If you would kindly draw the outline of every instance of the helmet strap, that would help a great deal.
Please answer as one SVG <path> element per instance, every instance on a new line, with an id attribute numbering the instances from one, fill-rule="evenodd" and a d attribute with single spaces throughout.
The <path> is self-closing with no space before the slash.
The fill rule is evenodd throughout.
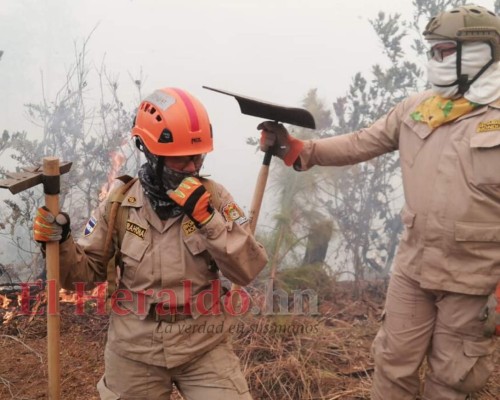
<path id="1" fill-rule="evenodd" d="M 479 71 L 470 81 L 466 81 L 465 85 L 464 83 L 463 91 L 461 91 L 461 86 L 459 82 L 459 91 L 461 94 L 465 94 L 469 89 L 472 84 L 494 63 L 494 50 L 492 45 L 489 41 L 488 44 L 490 46 L 491 54 L 491 58 Z M 464 76 L 467 77 L 467 75 Z"/>
<path id="2" fill-rule="evenodd" d="M 161 193 L 166 192 L 163 182 L 164 159 L 166 157 L 162 156 L 157 156 L 158 159 L 156 167 L 156 172 L 155 170 L 157 180 L 159 187 Z"/>

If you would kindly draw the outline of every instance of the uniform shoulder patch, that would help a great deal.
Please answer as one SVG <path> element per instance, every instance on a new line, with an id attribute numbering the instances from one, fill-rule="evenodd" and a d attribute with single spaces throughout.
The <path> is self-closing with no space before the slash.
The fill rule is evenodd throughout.
<path id="1" fill-rule="evenodd" d="M 84 236 L 88 236 L 94 231 L 96 224 L 97 226 L 97 221 L 92 215 L 88 221 L 85 227 L 84 234 Z"/>
<path id="2" fill-rule="evenodd" d="M 500 131 L 500 120 L 496 119 L 498 120 L 492 120 L 484 122 L 479 123 L 476 130 L 477 133 L 481 133 L 493 131 Z"/>
<path id="3" fill-rule="evenodd" d="M 226 221 L 230 222 L 234 222 L 240 225 L 248 221 L 248 220 L 244 213 L 241 209 L 237 204 L 233 202 L 229 202 L 224 206 L 222 210 L 222 214 L 226 220 Z"/>
<path id="4" fill-rule="evenodd" d="M 126 231 L 129 232 L 142 239 L 144 239 L 146 231 L 146 229 L 129 220 L 127 220 L 126 227 Z"/>

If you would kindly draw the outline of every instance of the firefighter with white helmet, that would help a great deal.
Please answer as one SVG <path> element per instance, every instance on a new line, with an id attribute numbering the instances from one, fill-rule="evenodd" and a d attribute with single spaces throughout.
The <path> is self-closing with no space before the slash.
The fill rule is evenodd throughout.
<path id="1" fill-rule="evenodd" d="M 323 139 L 304 141 L 291 137 L 282 125 L 270 121 L 260 124 L 262 151 L 269 150 L 299 171 L 308 169 L 315 165 L 338 166 L 355 164 L 389 152 L 399 151 L 405 200 L 401 214 L 404 230 L 393 266 L 382 325 L 373 343 L 375 367 L 372 389 L 372 400 L 415 400 L 420 388 L 419 369 L 426 358 L 428 367 L 421 397 L 427 400 L 467 400 L 485 385 L 493 369 L 492 354 L 494 347 L 492 335 L 500 335 L 500 68 L 500 18 L 491 11 L 477 5 L 466 5 L 441 13 L 430 20 L 423 34 L 429 44 L 428 79 L 432 89 L 408 97 L 372 125 L 359 131 Z"/>
<path id="2" fill-rule="evenodd" d="M 236 312 L 220 282 L 218 270 L 227 278 L 238 285 L 246 285 L 255 278 L 268 261 L 263 247 L 252 235 L 247 218 L 222 185 L 199 177 L 205 154 L 213 150 L 212 129 L 207 112 L 200 101 L 183 89 L 162 88 L 151 94 L 140 104 L 131 134 L 148 161 L 138 170 L 138 179 L 121 183 L 94 211 L 81 238 L 76 243 L 71 237 L 68 214 L 61 214 L 54 218 L 44 207 L 38 210 L 34 225 L 34 239 L 42 243 L 52 240 L 60 240 L 61 286 L 72 291 L 78 283 L 88 289 L 100 282 L 108 281 L 108 286 L 115 288 L 115 264 L 106 263 L 114 254 L 120 262 L 121 278 L 110 299 L 110 322 L 105 353 L 105 372 L 97 387 L 102 399 L 169 399 L 174 384 L 185 398 L 190 400 L 251 399 L 249 389 L 229 340 L 232 318 Z M 111 221 L 110 205 L 116 193 L 121 193 L 117 214 L 124 216 Z M 105 246 L 109 236 L 111 245 Z"/>

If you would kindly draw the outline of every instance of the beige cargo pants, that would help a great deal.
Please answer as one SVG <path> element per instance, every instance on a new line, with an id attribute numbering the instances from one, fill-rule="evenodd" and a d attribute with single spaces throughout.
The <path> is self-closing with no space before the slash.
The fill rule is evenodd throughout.
<path id="1" fill-rule="evenodd" d="M 174 382 L 185 400 L 252 400 L 247 383 L 241 371 L 238 357 L 234 353 L 229 343 L 223 342 L 218 346 L 187 364 L 171 369 L 146 364 L 122 357 L 106 348 L 105 353 L 105 373 L 97 385 L 101 400 L 170 400 Z"/>
<path id="2" fill-rule="evenodd" d="M 422 396 L 422 400 L 463 400 L 471 398 L 471 394 L 481 389 L 486 383 L 493 369 L 492 356 L 494 340 L 483 337 L 483 324 L 478 318 L 480 310 L 487 300 L 487 296 L 475 296 L 439 291 L 423 290 L 418 283 L 396 269 L 389 284 L 383 321 L 372 347 L 375 364 L 372 392 L 372 400 L 414 400 L 420 389 L 419 368 L 426 356 L 429 370 L 425 377 Z"/>

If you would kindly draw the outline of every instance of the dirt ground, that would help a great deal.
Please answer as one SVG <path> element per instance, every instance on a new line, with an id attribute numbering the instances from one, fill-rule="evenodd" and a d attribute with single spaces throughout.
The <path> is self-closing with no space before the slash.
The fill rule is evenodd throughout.
<path id="1" fill-rule="evenodd" d="M 233 342 L 240 359 L 255 400 L 315 399 L 342 400 L 354 400 L 369 399 L 373 363 L 370 354 L 370 345 L 379 326 L 378 318 L 383 307 L 384 289 L 382 285 L 368 284 L 364 286 L 360 300 L 352 300 L 352 286 L 339 284 L 334 290 L 335 295 L 320 304 L 319 315 L 314 317 L 298 316 L 282 318 L 245 316 L 239 323 L 244 327 L 235 336 Z M 15 305 L 15 294 L 10 294 L 11 304 L 3 306 L 0 298 L 0 357 L 0 399 L 47 399 L 46 320 L 44 314 L 32 317 L 19 314 L 19 307 Z M 85 315 L 74 315 L 75 305 L 71 303 L 61 303 L 61 377 L 62 399 L 83 400 L 98 400 L 96 385 L 103 372 L 103 355 L 108 317 L 95 315 L 90 305 Z M 479 400 L 500 400 L 500 358 L 497 350 L 495 372 L 488 385 L 478 396 Z M 292 325 L 307 328 L 292 332 L 281 332 L 275 328 Z M 38 308 L 44 303 L 32 305 Z M 266 329 L 254 329 L 258 326 Z"/>

